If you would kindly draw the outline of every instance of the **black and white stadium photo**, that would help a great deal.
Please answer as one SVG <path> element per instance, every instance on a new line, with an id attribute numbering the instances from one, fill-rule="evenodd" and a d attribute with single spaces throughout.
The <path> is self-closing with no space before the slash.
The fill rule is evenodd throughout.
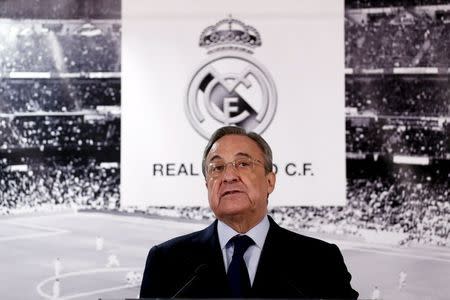
<path id="1" fill-rule="evenodd" d="M 171 298 L 269 298 L 395 300 L 450 299 L 450 253 L 450 0 L 291 0 L 285 1 L 149 0 L 0 0 L 0 297 L 7 299 L 65 300 Z"/>

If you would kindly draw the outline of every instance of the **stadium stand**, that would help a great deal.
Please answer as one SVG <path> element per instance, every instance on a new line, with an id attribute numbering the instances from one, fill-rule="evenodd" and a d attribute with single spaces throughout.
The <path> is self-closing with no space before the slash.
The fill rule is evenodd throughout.
<path id="1" fill-rule="evenodd" d="M 317 228 L 316 222 L 333 221 L 334 230 L 358 234 L 362 228 L 384 232 L 394 232 L 406 234 L 399 243 L 406 244 L 412 242 L 448 246 L 450 228 L 448 220 L 449 213 L 450 151 L 450 102 L 449 83 L 450 49 L 447 42 L 450 36 L 449 1 L 381 1 L 347 0 L 345 25 L 346 39 L 346 96 L 347 206 L 340 208 L 303 208 L 301 218 L 307 220 L 303 226 Z"/>
<path id="2" fill-rule="evenodd" d="M 351 108 L 355 108 L 359 113 L 372 112 L 378 115 L 402 116 L 425 117 L 423 116 L 444 117 L 450 115 L 450 81 L 448 75 L 413 75 L 407 76 L 389 75 L 379 76 L 362 75 L 358 76 L 347 76 L 346 81 L 346 107 Z"/>
<path id="3" fill-rule="evenodd" d="M 16 214 L 40 211 L 49 211 L 54 210 L 56 206 L 83 208 L 99 208 L 117 209 L 120 204 L 119 189 L 120 179 L 118 165 L 102 166 L 95 158 L 79 158 L 75 157 L 69 158 L 46 157 L 48 158 L 31 159 L 27 158 L 13 164 L 9 163 L 7 159 L 0 160 L 0 214 Z"/>
<path id="4" fill-rule="evenodd" d="M 378 68 L 409 67 L 446 67 L 450 65 L 449 47 L 447 42 L 450 37 L 450 5 L 447 0 L 445 5 L 435 6 L 412 6 L 412 1 L 404 6 L 392 6 L 387 2 L 370 1 L 372 5 L 376 5 L 378 9 L 370 8 L 365 10 L 357 9 L 346 9 L 345 33 L 346 68 L 367 68 L 371 69 Z M 361 6 L 357 4 L 355 8 Z"/>
<path id="5" fill-rule="evenodd" d="M 6 0 L 0 2 L 0 108 L 0 214 L 9 214 L 53 210 L 59 207 L 96 208 L 117 209 L 120 205 L 120 126 L 121 84 L 120 80 L 121 0 L 77 1 L 34 0 L 31 6 L 28 0 Z"/>
<path id="6" fill-rule="evenodd" d="M 448 123 L 444 122 L 439 125 L 434 125 L 432 121 L 424 120 L 418 120 L 383 118 L 373 119 L 363 122 L 361 120 L 348 118 L 346 122 L 346 149 L 347 153 L 364 153 L 391 154 L 425 156 L 439 158 L 447 158 L 450 152 L 449 129 Z"/>
<path id="7" fill-rule="evenodd" d="M 412 7 L 428 5 L 444 5 L 450 2 L 447 0 L 375 0 L 377 1 L 369 0 L 345 0 L 346 7 L 349 9 L 377 8 L 396 7 Z"/>
<path id="8" fill-rule="evenodd" d="M 65 148 L 84 147 L 120 146 L 120 119 L 117 118 L 109 119 L 102 116 L 97 116 L 89 118 L 85 115 L 71 116 L 33 116 L 15 117 L 12 121 L 2 120 L 2 131 L 9 132 L 8 139 L 0 146 L 4 149 L 31 148 L 36 148 L 42 150 L 49 147 L 61 147 Z"/>
<path id="9" fill-rule="evenodd" d="M 1 25 L 3 29 L 0 33 L 0 40 L 9 41 L 0 47 L 0 69 L 2 73 L 19 72 L 51 72 L 56 73 L 79 72 L 120 72 L 120 22 L 112 20 L 90 21 L 77 20 L 77 21 L 54 23 L 54 21 L 40 20 L 18 21 L 4 20 Z"/>
<path id="10" fill-rule="evenodd" d="M 120 79 L 116 78 L 84 79 L 77 78 L 69 80 L 60 78 L 38 79 L 18 79 L 2 78 L 0 81 L 0 113 L 44 112 L 72 112 L 83 110 L 95 109 L 99 106 L 120 106 Z"/>
<path id="11" fill-rule="evenodd" d="M 0 3 L 1 18 L 18 19 L 48 19 L 63 20 L 86 19 L 107 19 L 120 20 L 121 16 L 121 0 L 98 0 L 94 1 L 78 0 L 32 0 L 33 4 L 31 5 L 29 0 L 2 0 Z"/>

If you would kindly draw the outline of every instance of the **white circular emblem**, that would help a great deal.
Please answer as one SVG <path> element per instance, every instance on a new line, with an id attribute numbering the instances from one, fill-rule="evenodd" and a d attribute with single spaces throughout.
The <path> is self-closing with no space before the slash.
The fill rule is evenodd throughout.
<path id="1" fill-rule="evenodd" d="M 235 125 L 260 134 L 267 128 L 274 116 L 277 104 L 277 95 L 274 83 L 268 71 L 251 57 L 244 54 L 233 52 L 221 52 L 200 66 L 189 83 L 185 108 L 188 119 L 199 134 L 208 139 L 216 129 L 225 125 Z"/>

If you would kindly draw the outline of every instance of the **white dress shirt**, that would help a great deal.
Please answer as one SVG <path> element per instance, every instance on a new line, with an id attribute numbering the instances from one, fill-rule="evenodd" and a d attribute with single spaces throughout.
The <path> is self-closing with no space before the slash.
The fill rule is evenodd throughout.
<path id="1" fill-rule="evenodd" d="M 256 243 L 248 248 L 244 254 L 244 258 L 248 271 L 251 285 L 253 285 L 254 280 L 257 268 L 261 253 L 270 225 L 267 215 L 262 219 L 263 220 L 244 234 L 248 236 Z M 219 220 L 217 228 L 219 241 L 223 256 L 226 273 L 233 257 L 234 245 L 227 245 L 230 239 L 236 235 L 241 234 Z"/>

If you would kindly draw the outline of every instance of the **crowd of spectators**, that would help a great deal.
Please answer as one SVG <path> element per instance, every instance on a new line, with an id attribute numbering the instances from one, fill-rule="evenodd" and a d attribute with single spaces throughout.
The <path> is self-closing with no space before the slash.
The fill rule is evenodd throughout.
<path id="1" fill-rule="evenodd" d="M 57 29 L 43 30 L 37 30 L 32 23 L 12 23 L 0 22 L 0 40 L 4 42 L 0 46 L 0 73 L 19 72 L 59 72 L 63 73 L 74 72 L 120 72 L 120 48 L 121 34 L 119 30 L 115 30 L 113 24 L 109 25 L 105 28 L 89 27 L 85 31 L 67 30 L 58 28 L 54 25 Z M 82 23 L 73 25 L 82 28 Z M 60 23 L 67 27 L 69 23 Z"/>
<path id="2" fill-rule="evenodd" d="M 59 148 L 64 149 L 97 147 L 120 146 L 120 118 L 103 116 L 95 116 L 93 119 L 83 115 L 69 116 L 53 116 L 46 115 L 42 116 L 28 116 L 9 118 L 0 118 L 0 149 L 19 149 L 34 148 L 42 151 L 49 148 Z"/>
<path id="3" fill-rule="evenodd" d="M 413 77 L 401 76 L 392 76 L 356 77 L 346 76 L 346 86 L 345 103 L 346 107 L 356 108 L 359 113 L 367 112 L 372 112 L 378 115 L 413 116 L 432 116 L 437 117 L 450 115 L 450 79 L 448 76 L 432 77 L 427 77 L 423 75 L 417 75 Z"/>
<path id="4" fill-rule="evenodd" d="M 346 119 L 346 153 L 380 153 L 383 144 L 382 133 L 382 129 L 374 119 L 370 119 L 366 122 L 361 125 L 359 121 L 355 124 L 354 120 Z"/>
<path id="5" fill-rule="evenodd" d="M 106 5 L 114 4 L 112 20 L 58 20 L 30 19 L 22 20 L 0 19 L 0 108 L 0 214 L 5 214 L 64 206 L 99 208 L 118 208 L 120 204 L 119 188 L 120 182 L 118 156 L 120 144 L 120 123 L 121 87 L 120 78 L 112 78 L 108 72 L 121 72 L 120 53 L 121 32 L 120 27 L 120 1 L 83 1 L 84 12 L 90 14 Z M 30 5 L 24 2 L 18 4 L 9 0 L 3 7 L 14 13 L 16 7 Z M 61 12 L 64 5 L 56 1 L 51 8 Z M 44 78 L 31 72 L 50 72 L 50 78 Z M 88 73 L 101 72 L 101 78 L 89 78 Z M 78 1 L 72 1 L 73 8 L 79 8 Z M 24 79 L 22 75 L 11 72 L 28 72 Z M 66 79 L 63 73 L 74 73 Z"/>
<path id="6" fill-rule="evenodd" d="M 5 159 L 0 160 L 0 215 L 52 209 L 57 206 L 63 206 L 77 208 L 105 208 L 114 209 L 120 206 L 119 188 L 120 184 L 120 168 L 104 168 L 94 159 L 85 159 L 75 158 L 67 159 L 63 162 L 51 158 L 41 159 L 37 161 L 31 161 L 27 159 L 21 165 L 27 168 L 12 169 Z"/>
<path id="7" fill-rule="evenodd" d="M 63 112 L 78 111 L 86 109 L 94 109 L 98 106 L 107 106 L 111 105 L 120 106 L 121 94 L 121 86 L 120 79 L 14 79 L 4 78 L 0 80 L 0 113 L 35 112 Z"/>
<path id="8" fill-rule="evenodd" d="M 414 128 L 406 127 L 401 129 L 397 128 L 392 130 L 386 130 L 383 134 L 384 142 L 382 146 L 382 151 L 384 152 L 403 155 L 413 155 L 417 156 L 426 155 L 431 157 L 444 158 L 446 157 L 447 153 L 450 153 L 449 142 L 449 131 L 439 130 L 435 130 L 428 128 Z"/>
<path id="9" fill-rule="evenodd" d="M 383 176 L 370 179 L 348 179 L 347 205 L 342 207 L 286 207 L 274 208 L 271 212 L 278 221 L 292 228 L 316 231 L 331 231 L 335 233 L 359 234 L 361 229 L 368 229 L 406 234 L 406 238 L 400 241 L 401 244 L 410 241 L 415 241 L 423 244 L 450 245 L 449 236 L 450 232 L 449 217 L 450 212 L 449 193 L 450 184 L 443 182 L 429 182 L 432 180 L 415 181 L 402 178 L 388 179 Z"/>
<path id="10" fill-rule="evenodd" d="M 59 36 L 58 39 L 65 55 L 63 67 L 65 67 L 67 72 L 84 72 L 88 71 L 93 72 L 120 72 L 120 35 L 110 30 L 104 34 L 90 37 L 88 36 L 81 36 L 67 35 Z"/>
<path id="11" fill-rule="evenodd" d="M 361 228 L 371 228 L 377 230 L 400 232 L 408 234 L 406 240 L 416 240 L 417 242 L 444 245 L 449 245 L 450 224 L 448 218 L 450 211 L 450 188 L 450 174 L 448 170 L 434 170 L 425 172 L 409 167 L 402 167 L 388 175 L 365 177 L 352 177 L 348 178 L 347 193 L 348 205 L 342 209 L 340 216 L 346 220 L 359 221 L 352 223 Z"/>
<path id="12" fill-rule="evenodd" d="M 379 118 L 377 119 L 371 119 L 365 124 L 357 120 L 347 119 L 346 124 L 346 149 L 347 153 L 374 153 L 390 155 L 396 154 L 401 155 L 427 156 L 438 158 L 446 158 L 450 151 L 450 124 L 443 124 L 440 126 L 434 126 L 433 121 L 417 119 L 403 119 Z"/>
<path id="13" fill-rule="evenodd" d="M 345 0 L 345 4 L 346 8 L 352 9 L 373 8 L 385 8 L 389 7 L 410 6 L 437 5 L 442 5 L 449 4 L 449 0 L 374 0 Z"/>
<path id="14" fill-rule="evenodd" d="M 446 22 L 441 18 L 433 17 L 426 13 L 412 13 L 404 9 L 396 9 L 389 13 L 380 13 L 369 15 L 365 21 L 356 21 L 347 15 L 345 22 L 345 64 L 347 68 L 362 68 L 369 69 L 403 67 L 448 67 L 450 63 L 450 47 L 447 42 L 450 38 L 450 23 Z"/>
<path id="15" fill-rule="evenodd" d="M 77 1 L 38 1 L 18 1 L 8 0 L 0 3 L 2 18 L 0 22 L 0 215 L 49 210 L 61 207 L 116 209 L 120 207 L 120 169 L 119 162 L 121 86 L 120 79 L 108 72 L 121 72 L 121 43 L 120 0 Z M 91 78 L 93 72 L 100 72 L 98 78 Z M 34 72 L 45 72 L 51 74 L 34 74 Z M 26 72 L 19 74 L 13 72 Z"/>
<path id="16" fill-rule="evenodd" d="M 71 20 L 76 19 L 120 19 L 121 15 L 121 0 L 96 0 L 94 1 L 84 0 L 7 0 L 2 0 L 0 3 L 1 18 L 16 19 L 67 19 Z"/>

